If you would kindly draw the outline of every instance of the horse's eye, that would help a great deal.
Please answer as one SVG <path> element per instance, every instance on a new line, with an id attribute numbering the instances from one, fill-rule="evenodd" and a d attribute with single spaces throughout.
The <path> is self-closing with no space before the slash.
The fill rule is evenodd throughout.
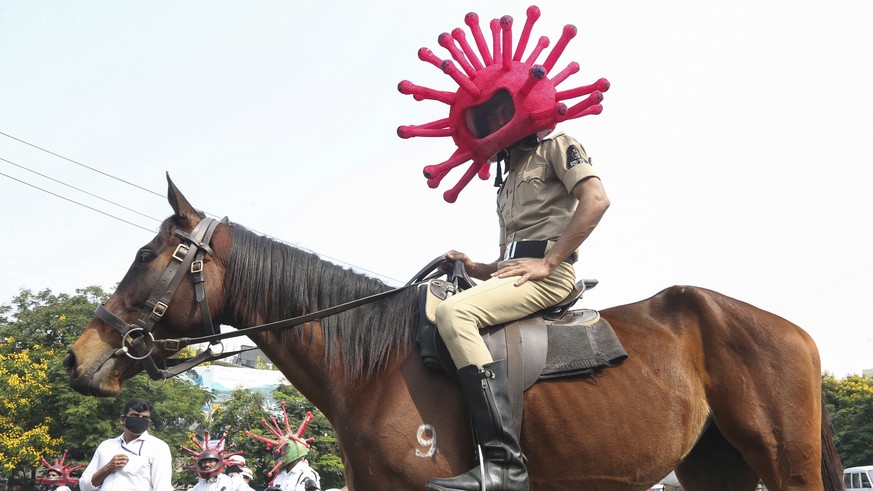
<path id="1" fill-rule="evenodd" d="M 145 250 L 140 250 L 137 255 L 137 260 L 141 263 L 147 263 L 151 261 L 156 257 L 151 251 Z"/>

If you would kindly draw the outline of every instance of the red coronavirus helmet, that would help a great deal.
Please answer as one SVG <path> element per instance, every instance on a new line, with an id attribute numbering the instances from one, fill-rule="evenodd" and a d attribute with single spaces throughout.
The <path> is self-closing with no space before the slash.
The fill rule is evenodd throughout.
<path id="1" fill-rule="evenodd" d="M 216 476 L 222 473 L 228 463 L 225 459 L 233 459 L 239 456 L 239 452 L 226 455 L 224 453 L 233 446 L 225 446 L 226 433 L 224 433 L 218 441 L 211 441 L 209 432 L 205 431 L 202 439 L 195 435 L 190 439 L 199 448 L 193 449 L 185 447 L 181 448 L 192 456 L 195 464 L 186 469 L 195 470 L 201 478 L 208 479 Z M 213 460 L 217 462 L 214 466 L 210 466 L 206 463 Z"/>
<path id="2" fill-rule="evenodd" d="M 247 430 L 243 432 L 256 439 L 266 443 L 267 450 L 273 450 L 276 462 L 273 468 L 268 472 L 268 476 L 272 476 L 275 471 L 307 455 L 310 447 L 310 443 L 314 438 L 303 439 L 303 435 L 313 418 L 312 413 L 308 411 L 296 432 L 291 430 L 286 407 L 286 402 L 282 401 L 282 406 L 284 417 L 284 432 L 275 417 L 271 416 L 272 425 L 265 420 L 261 422 L 272 432 L 276 439 L 270 438 L 255 434 Z"/>
<path id="3" fill-rule="evenodd" d="M 537 59 L 550 42 L 546 36 L 541 37 L 527 59 L 522 59 L 534 24 L 540 16 L 539 7 L 532 6 L 527 9 L 527 18 L 514 53 L 512 34 L 513 18 L 507 15 L 491 21 L 492 47 L 490 51 L 480 26 L 478 15 L 471 12 L 466 15 L 465 22 L 472 32 L 478 54 L 473 49 L 461 27 L 440 35 L 438 41 L 450 54 L 454 61 L 438 58 L 429 48 L 421 48 L 418 53 L 420 59 L 434 65 L 452 78 L 460 86 L 456 92 L 446 92 L 416 85 L 406 80 L 399 83 L 398 88 L 401 93 L 412 95 L 417 100 L 431 99 L 450 105 L 449 117 L 417 126 L 400 126 L 397 131 L 400 137 L 452 137 L 458 148 L 449 159 L 439 164 L 423 167 L 430 188 L 436 188 L 451 169 L 471 160 L 472 164 L 454 187 L 444 193 L 444 200 L 454 202 L 462 189 L 478 174 L 481 179 L 489 178 L 489 160 L 502 150 L 530 135 L 555 128 L 558 123 L 602 111 L 602 93 L 610 88 L 607 79 L 599 79 L 593 84 L 562 91 L 556 87 L 571 75 L 579 71 L 579 63 L 571 62 L 561 71 L 553 75 L 553 69 L 568 43 L 577 34 L 574 26 L 566 25 L 558 42 L 541 64 L 537 64 Z M 585 99 L 569 107 L 562 101 L 588 95 Z"/>
<path id="4" fill-rule="evenodd" d="M 85 466 L 83 465 L 74 466 L 64 463 L 67 454 L 66 450 L 60 460 L 55 459 L 53 464 L 49 464 L 43 457 L 39 457 L 46 469 L 46 476 L 37 477 L 36 481 L 41 484 L 56 486 L 67 485 L 78 485 L 78 479 L 70 477 L 70 473 Z"/>

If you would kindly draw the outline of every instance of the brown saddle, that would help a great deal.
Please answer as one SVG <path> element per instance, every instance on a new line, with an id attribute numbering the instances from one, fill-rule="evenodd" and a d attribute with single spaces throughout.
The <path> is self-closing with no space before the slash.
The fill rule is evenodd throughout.
<path id="1" fill-rule="evenodd" d="M 520 320 L 480 330 L 484 340 L 494 360 L 506 360 L 513 416 L 517 430 L 520 430 L 523 404 L 522 394 L 538 380 L 562 377 L 591 375 L 597 369 L 616 365 L 628 357 L 609 323 L 593 310 L 569 310 L 587 290 L 597 285 L 597 280 L 581 280 L 565 299 L 555 306 Z M 421 313 L 416 342 L 425 365 L 432 369 L 445 373 L 454 378 L 457 370 L 434 324 L 434 314 L 436 305 L 453 293 L 474 285 L 464 271 L 456 267 L 446 280 L 432 279 L 419 286 L 419 307 Z"/>

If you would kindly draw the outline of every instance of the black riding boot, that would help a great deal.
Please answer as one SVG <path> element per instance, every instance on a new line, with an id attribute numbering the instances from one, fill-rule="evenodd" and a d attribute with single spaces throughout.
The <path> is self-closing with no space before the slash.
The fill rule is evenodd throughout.
<path id="1" fill-rule="evenodd" d="M 528 491 L 528 476 L 519 442 L 513 424 L 506 371 L 505 362 L 501 360 L 485 365 L 483 370 L 472 364 L 458 370 L 461 388 L 470 411 L 476 436 L 481 448 L 485 469 L 485 489 L 489 491 Z M 426 485 L 426 489 L 433 491 L 481 491 L 481 467 L 477 467 L 454 478 L 438 478 L 430 480 Z"/>

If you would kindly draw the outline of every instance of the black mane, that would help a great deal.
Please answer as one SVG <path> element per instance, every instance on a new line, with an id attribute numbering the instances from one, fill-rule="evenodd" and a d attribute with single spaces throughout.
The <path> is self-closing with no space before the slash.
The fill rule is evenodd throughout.
<path id="1" fill-rule="evenodd" d="M 225 284 L 227 300 L 234 310 L 230 314 L 233 319 L 250 320 L 261 314 L 269 322 L 293 317 L 316 310 L 321 310 L 391 289 L 382 282 L 321 259 L 314 254 L 254 233 L 236 224 L 232 224 L 233 246 Z M 377 371 L 395 349 L 406 350 L 411 344 L 412 330 L 417 313 L 415 289 L 409 290 L 323 319 L 326 360 L 330 367 L 340 358 L 347 376 L 356 377 Z M 286 331 L 283 335 L 299 335 L 300 328 Z"/>

